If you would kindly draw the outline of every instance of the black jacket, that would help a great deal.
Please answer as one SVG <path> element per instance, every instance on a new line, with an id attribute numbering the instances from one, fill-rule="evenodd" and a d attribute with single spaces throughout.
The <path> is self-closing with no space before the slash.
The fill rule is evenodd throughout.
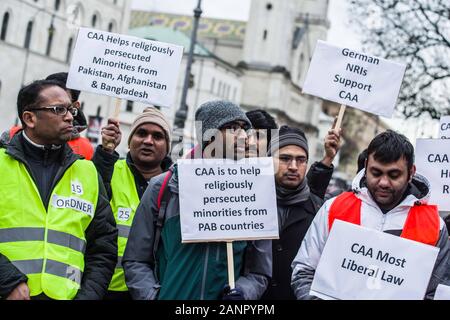
<path id="1" fill-rule="evenodd" d="M 306 176 L 311 193 L 315 194 L 317 196 L 323 200 L 328 186 L 329 184 L 334 170 L 334 166 L 329 167 L 325 165 L 320 162 L 314 162 L 311 166 Z"/>
<path id="2" fill-rule="evenodd" d="M 280 231 L 280 239 L 272 241 L 273 265 L 272 279 L 263 297 L 264 300 L 294 300 L 296 299 L 290 285 L 292 272 L 291 265 L 299 249 L 303 239 L 317 212 L 323 203 L 323 200 L 313 194 L 311 194 L 308 200 L 289 207 L 290 213 L 283 227 Z"/>
<path id="3" fill-rule="evenodd" d="M 94 217 L 86 231 L 85 267 L 82 278 L 80 288 L 75 299 L 102 299 L 111 280 L 117 260 L 117 229 L 107 197 L 106 192 L 100 177 L 98 177 L 99 189 L 99 196 Z M 28 154 L 31 146 L 21 134 L 16 134 L 6 148 L 6 153 L 16 160 L 24 164 L 34 181 L 44 199 L 43 203 L 47 208 L 51 192 L 69 167 L 81 157 L 74 154 L 68 145 L 64 144 L 56 156 L 50 151 L 41 150 L 48 159 L 42 159 L 42 163 L 30 162 L 31 157 L 36 161 L 36 156 Z M 3 299 L 21 282 L 26 281 L 25 275 L 19 276 L 18 271 L 11 262 L 0 255 L 0 293 Z M 42 182 L 48 177 L 46 172 L 47 168 L 56 168 L 56 173 L 48 184 Z"/>
<path id="4" fill-rule="evenodd" d="M 119 155 L 116 151 L 112 154 L 106 152 L 100 144 L 96 149 L 92 160 L 101 176 L 107 192 L 109 200 L 112 198 L 111 181 L 114 169 L 115 162 L 119 159 Z M 135 179 L 136 189 L 140 200 L 148 185 L 148 182 L 142 175 L 135 166 L 131 157 L 130 153 L 128 151 L 126 158 L 126 162 L 131 171 Z M 167 155 L 161 164 L 161 167 L 164 172 L 168 170 L 172 163 L 171 159 Z"/>
<path id="5" fill-rule="evenodd" d="M 319 162 L 315 162 L 311 167 L 307 174 L 308 184 L 310 188 L 310 196 L 308 200 L 285 208 L 278 204 L 278 210 L 287 209 L 290 213 L 279 234 L 280 238 L 272 241 L 273 265 L 272 279 L 262 299 L 267 300 L 294 300 L 296 299 L 290 285 L 292 272 L 291 265 L 301 245 L 303 239 L 317 212 L 323 204 L 323 198 L 332 175 L 333 171 L 333 167 L 328 167 Z"/>

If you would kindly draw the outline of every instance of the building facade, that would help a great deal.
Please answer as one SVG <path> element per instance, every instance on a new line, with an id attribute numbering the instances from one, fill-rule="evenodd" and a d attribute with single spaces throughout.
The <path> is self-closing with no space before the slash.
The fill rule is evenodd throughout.
<path id="1" fill-rule="evenodd" d="M 83 26 L 112 32 L 125 33 L 129 24 L 130 0 L 92 0 L 88 1 L 72 0 L 1 0 L 0 5 L 0 126 L 1 131 L 6 130 L 18 121 L 16 104 L 17 94 L 21 87 L 35 80 L 44 78 L 50 74 L 57 72 L 68 71 L 72 52 L 75 45 L 78 27 Z M 98 114 L 104 117 L 111 113 L 114 108 L 114 98 L 83 93 L 80 97 L 84 111 L 88 116 Z"/>

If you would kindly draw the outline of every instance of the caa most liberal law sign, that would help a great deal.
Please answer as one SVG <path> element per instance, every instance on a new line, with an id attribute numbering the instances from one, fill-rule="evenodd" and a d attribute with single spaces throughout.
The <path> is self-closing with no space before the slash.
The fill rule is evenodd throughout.
<path id="1" fill-rule="evenodd" d="M 318 41 L 313 55 L 303 88 L 303 92 L 345 105 L 360 109 L 378 115 L 388 117 L 392 116 L 406 67 L 407 66 L 346 48 L 334 46 L 322 41 Z"/>

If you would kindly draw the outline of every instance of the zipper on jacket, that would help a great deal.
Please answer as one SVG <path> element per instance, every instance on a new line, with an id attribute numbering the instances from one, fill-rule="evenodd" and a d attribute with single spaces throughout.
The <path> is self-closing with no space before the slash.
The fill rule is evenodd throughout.
<path id="1" fill-rule="evenodd" d="M 386 221 L 386 214 L 382 213 L 382 220 L 381 227 L 380 231 L 383 232 L 385 223 Z"/>
<path id="2" fill-rule="evenodd" d="M 208 262 L 209 252 L 210 248 L 210 246 L 209 242 L 206 246 L 205 258 L 204 263 L 203 274 L 201 287 L 200 300 L 204 300 L 205 291 L 207 274 Z"/>

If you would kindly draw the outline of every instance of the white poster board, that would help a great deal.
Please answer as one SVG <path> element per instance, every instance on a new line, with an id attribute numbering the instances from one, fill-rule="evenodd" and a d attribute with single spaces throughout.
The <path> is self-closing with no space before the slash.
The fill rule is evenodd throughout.
<path id="1" fill-rule="evenodd" d="M 389 300 L 398 299 L 412 300 L 424 298 L 429 281 L 439 250 L 438 248 L 359 226 L 339 220 L 335 220 L 317 268 L 312 285 L 310 294 L 325 299 L 363 300 L 370 299 L 385 299 Z"/>
<path id="2" fill-rule="evenodd" d="M 439 133 L 439 139 L 450 139 L 450 116 L 444 116 L 440 118 Z"/>
<path id="3" fill-rule="evenodd" d="M 80 27 L 72 59 L 66 87 L 74 89 L 135 101 L 167 107 L 173 106 L 181 60 L 183 55 L 183 47 L 171 44 L 147 40 L 135 37 Z"/>
<path id="4" fill-rule="evenodd" d="M 434 300 L 450 300 L 450 286 L 439 284 L 437 287 L 434 297 Z"/>
<path id="5" fill-rule="evenodd" d="M 319 40 L 316 46 L 303 87 L 303 92 L 312 95 L 375 114 L 387 117 L 392 116 L 403 78 L 406 69 L 406 65 L 394 62 L 346 48 L 338 47 Z"/>
<path id="6" fill-rule="evenodd" d="M 273 159 L 269 157 L 261 158 L 248 158 L 237 161 L 226 159 L 188 159 L 178 160 L 179 193 L 182 242 L 197 242 L 220 241 L 266 239 L 273 239 L 278 238 L 278 224 L 276 200 Z"/>
<path id="7" fill-rule="evenodd" d="M 427 178 L 431 185 L 431 197 L 429 203 L 432 204 L 437 204 L 439 211 L 450 211 L 450 140 L 446 139 L 416 139 L 415 160 L 417 172 Z"/>

